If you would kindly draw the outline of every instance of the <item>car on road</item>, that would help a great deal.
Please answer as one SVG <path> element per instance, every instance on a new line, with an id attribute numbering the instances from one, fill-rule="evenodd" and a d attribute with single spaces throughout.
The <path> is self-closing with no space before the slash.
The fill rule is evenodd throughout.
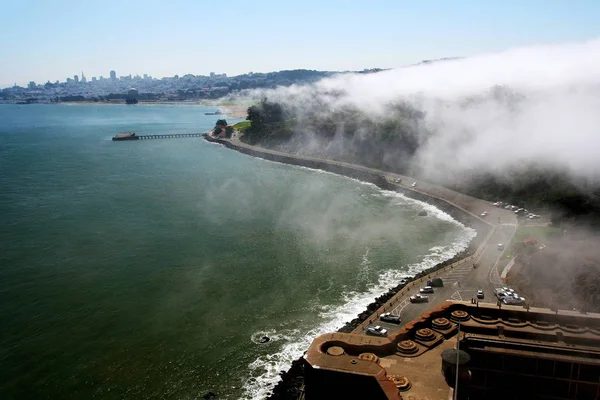
<path id="1" fill-rule="evenodd" d="M 419 290 L 421 294 L 422 293 L 434 293 L 434 290 L 432 286 L 425 286 Z"/>
<path id="2" fill-rule="evenodd" d="M 380 315 L 380 320 L 386 322 L 397 324 L 398 324 L 402 321 L 401 320 L 400 316 L 394 315 L 393 315 L 390 313 L 384 313 Z"/>
<path id="3" fill-rule="evenodd" d="M 490 214 L 489 213 L 488 211 L 487 211 L 485 211 L 481 213 L 480 215 L 481 217 L 485 217 Z"/>
<path id="4" fill-rule="evenodd" d="M 427 286 L 436 287 L 442 287 L 444 286 L 443 281 L 441 278 L 433 278 L 427 280 Z"/>
<path id="5" fill-rule="evenodd" d="M 418 183 L 414 182 L 411 184 L 411 188 L 412 186 L 413 188 L 417 186 L 417 184 Z"/>
<path id="6" fill-rule="evenodd" d="M 521 297 L 520 297 L 507 296 L 500 300 L 505 304 L 508 305 L 523 305 L 525 302 L 525 298 Z"/>
<path id="7" fill-rule="evenodd" d="M 368 326 L 366 330 L 366 333 L 370 335 L 385 337 L 387 336 L 387 329 L 384 328 L 378 325 L 374 326 Z"/>
<path id="8" fill-rule="evenodd" d="M 477 291 L 477 298 L 480 299 L 484 299 L 484 294 L 483 289 L 482 291 L 481 289 Z"/>
<path id="9" fill-rule="evenodd" d="M 423 295 L 419 294 L 416 294 L 410 297 L 410 302 L 413 303 L 424 303 L 429 301 L 428 296 Z"/>
<path id="10" fill-rule="evenodd" d="M 394 180 L 394 182 L 399 184 L 400 182 L 401 184 L 402 180 L 401 178 L 398 178 Z"/>
<path id="11" fill-rule="evenodd" d="M 497 249 L 500 250 L 504 250 L 504 244 L 500 243 L 497 245 Z"/>

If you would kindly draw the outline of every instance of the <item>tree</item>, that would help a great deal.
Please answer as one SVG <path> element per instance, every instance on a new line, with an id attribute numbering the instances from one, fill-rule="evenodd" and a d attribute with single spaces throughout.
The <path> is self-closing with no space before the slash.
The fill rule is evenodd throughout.
<path id="1" fill-rule="evenodd" d="M 226 120 L 224 119 L 219 119 L 218 121 L 217 119 L 216 125 L 219 126 L 226 126 L 228 125 Z"/>

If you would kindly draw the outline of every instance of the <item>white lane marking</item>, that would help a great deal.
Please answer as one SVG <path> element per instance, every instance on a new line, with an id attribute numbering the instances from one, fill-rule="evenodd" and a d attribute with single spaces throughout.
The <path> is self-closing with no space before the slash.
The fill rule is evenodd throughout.
<path id="1" fill-rule="evenodd" d="M 403 309 L 410 303 L 409 298 L 406 298 L 397 306 L 391 311 L 391 314 L 395 315 L 400 316 Z"/>
<path id="2" fill-rule="evenodd" d="M 453 293 L 450 298 L 453 300 L 458 301 L 462 301 L 462 298 L 459 291 L 457 291 Z"/>

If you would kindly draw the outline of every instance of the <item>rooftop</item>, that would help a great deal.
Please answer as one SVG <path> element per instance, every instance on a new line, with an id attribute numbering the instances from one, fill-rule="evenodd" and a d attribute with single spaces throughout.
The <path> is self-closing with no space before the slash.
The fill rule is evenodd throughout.
<path id="1" fill-rule="evenodd" d="M 445 352 L 446 359 L 460 359 L 458 398 L 481 399 L 509 398 L 594 399 L 600 394 L 600 315 L 542 309 L 475 304 L 464 302 L 447 301 L 428 311 L 396 332 L 384 338 L 342 333 L 331 333 L 316 338 L 305 355 L 305 386 L 306 399 L 344 398 L 395 399 L 452 399 L 456 365 L 442 362 L 442 353 L 456 348 L 458 338 L 460 354 Z"/>

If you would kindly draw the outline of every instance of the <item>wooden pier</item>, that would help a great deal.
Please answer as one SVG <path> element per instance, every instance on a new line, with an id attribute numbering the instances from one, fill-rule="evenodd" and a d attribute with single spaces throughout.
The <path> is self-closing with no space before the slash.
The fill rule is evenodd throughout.
<path id="1" fill-rule="evenodd" d="M 146 135 L 139 135 L 138 137 L 143 140 L 150 139 L 163 139 L 174 138 L 195 137 L 202 137 L 203 133 L 183 133 L 179 134 L 176 133 L 172 134 L 168 134 Z"/>
<path id="2" fill-rule="evenodd" d="M 116 135 L 111 139 L 114 141 L 137 140 L 160 139 L 182 138 L 191 137 L 202 137 L 203 133 L 180 133 L 164 134 L 142 135 L 138 135 L 132 132 L 124 132 Z"/>

